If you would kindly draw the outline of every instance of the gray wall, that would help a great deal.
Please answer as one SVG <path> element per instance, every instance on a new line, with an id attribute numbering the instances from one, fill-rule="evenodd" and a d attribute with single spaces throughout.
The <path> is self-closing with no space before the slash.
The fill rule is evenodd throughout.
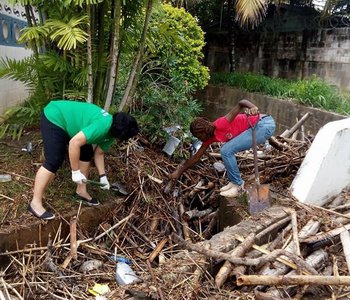
<path id="1" fill-rule="evenodd" d="M 209 85 L 203 90 L 197 93 L 197 98 L 201 100 L 204 106 L 204 110 L 203 115 L 212 120 L 227 113 L 240 99 L 248 99 L 258 106 L 261 113 L 271 114 L 277 123 L 276 134 L 280 134 L 285 130 L 290 128 L 295 124 L 297 119 L 299 119 L 309 111 L 312 115 L 308 119 L 304 125 L 306 134 L 316 134 L 319 129 L 324 125 L 329 122 L 345 118 L 345 116 L 299 105 L 293 103 L 286 100 L 282 100 L 258 94 L 245 92 L 237 89 L 223 86 L 219 86 Z"/>
<path id="2" fill-rule="evenodd" d="M 237 62 L 237 71 L 247 71 L 265 75 L 290 79 L 303 79 L 316 75 L 327 82 L 336 86 L 343 90 L 350 90 L 350 27 L 315 30 L 306 30 L 298 32 L 265 32 L 257 33 L 251 32 L 244 34 L 236 35 L 235 50 Z M 229 71 L 229 66 L 227 42 L 227 35 L 211 34 L 207 35 L 206 56 L 206 63 L 211 71 Z"/>

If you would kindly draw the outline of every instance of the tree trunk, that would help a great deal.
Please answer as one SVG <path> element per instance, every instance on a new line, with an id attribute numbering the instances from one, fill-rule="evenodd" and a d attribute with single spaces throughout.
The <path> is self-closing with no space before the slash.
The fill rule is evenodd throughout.
<path id="1" fill-rule="evenodd" d="M 114 94 L 117 75 L 117 62 L 119 54 L 120 31 L 120 27 L 121 11 L 122 0 L 117 0 L 115 4 L 115 13 L 114 30 L 113 39 L 110 56 L 112 58 L 111 62 L 110 73 L 106 99 L 104 107 L 105 110 L 108 111 L 110 107 L 113 97 Z"/>
<path id="2" fill-rule="evenodd" d="M 95 79 L 94 90 L 94 95 L 95 103 L 99 103 L 103 101 L 102 90 L 103 92 L 103 85 L 107 78 L 106 73 L 102 68 L 102 60 L 103 62 L 105 47 L 104 49 L 105 32 L 103 29 L 105 25 L 104 22 L 104 16 L 106 9 L 106 4 L 103 0 L 97 7 L 97 15 L 98 15 L 96 24 L 97 28 L 96 32 L 98 32 L 98 44 L 97 49 L 96 70 L 97 70 Z"/>
<path id="3" fill-rule="evenodd" d="M 88 31 L 87 50 L 87 54 L 88 74 L 88 89 L 87 100 L 88 104 L 93 102 L 93 79 L 92 60 L 92 29 L 91 31 L 92 25 L 92 15 L 91 11 L 92 9 L 91 5 L 87 5 L 88 21 Z"/>
<path id="4" fill-rule="evenodd" d="M 144 48 L 146 39 L 146 35 L 153 6 L 153 0 L 148 0 L 147 5 L 146 14 L 142 34 L 140 39 L 139 48 L 134 60 L 129 76 L 126 88 L 122 99 L 119 107 L 119 111 L 126 111 L 129 106 L 136 88 L 137 80 L 139 76 Z"/>

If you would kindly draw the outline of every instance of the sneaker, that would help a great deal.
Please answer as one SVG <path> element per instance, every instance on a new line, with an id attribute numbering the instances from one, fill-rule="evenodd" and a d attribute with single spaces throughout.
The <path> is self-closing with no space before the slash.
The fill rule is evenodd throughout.
<path id="1" fill-rule="evenodd" d="M 220 193 L 221 196 L 228 197 L 230 198 L 235 197 L 240 193 L 244 191 L 243 183 L 242 185 L 237 185 L 232 183 L 233 186 L 229 189 Z"/>
<path id="2" fill-rule="evenodd" d="M 226 191 L 233 187 L 235 184 L 231 182 L 228 183 L 228 184 L 220 188 L 220 192 Z"/>

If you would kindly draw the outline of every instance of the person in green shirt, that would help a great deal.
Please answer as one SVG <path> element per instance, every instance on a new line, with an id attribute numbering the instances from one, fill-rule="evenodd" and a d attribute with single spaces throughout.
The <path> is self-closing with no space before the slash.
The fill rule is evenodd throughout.
<path id="1" fill-rule="evenodd" d="M 45 162 L 39 169 L 35 178 L 33 198 L 28 207 L 28 211 L 38 218 L 45 220 L 55 219 L 55 215 L 43 207 L 42 200 L 45 191 L 50 182 L 54 179 L 55 174 L 64 161 L 65 155 L 68 147 L 69 160 L 72 171 L 72 179 L 77 185 L 75 196 L 90 206 L 100 205 L 97 199 L 91 197 L 87 190 L 86 181 L 88 176 L 91 158 L 93 158 L 100 178 L 100 183 L 103 184 L 102 189 L 109 189 L 110 185 L 105 172 L 104 153 L 113 143 L 116 139 L 124 141 L 138 134 L 139 130 L 137 122 L 131 115 L 121 112 L 116 113 L 112 115 L 96 105 L 90 103 L 65 100 L 56 100 L 51 102 L 45 107 L 41 117 L 40 126 L 43 139 L 45 158 Z"/>

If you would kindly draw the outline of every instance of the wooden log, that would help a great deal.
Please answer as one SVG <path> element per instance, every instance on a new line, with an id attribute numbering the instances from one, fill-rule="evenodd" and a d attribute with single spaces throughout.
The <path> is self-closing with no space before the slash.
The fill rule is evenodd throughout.
<path id="1" fill-rule="evenodd" d="M 300 238 L 300 241 L 303 243 L 311 244 L 317 242 L 328 239 L 330 239 L 342 233 L 342 232 L 350 230 L 350 224 L 348 224 L 341 227 L 339 227 L 324 233 L 319 233 L 319 234 L 308 237 Z"/>
<path id="2" fill-rule="evenodd" d="M 281 285 L 285 286 L 294 285 L 350 285 L 350 276 L 333 276 L 311 275 L 298 275 L 284 276 L 254 275 L 241 275 L 237 280 L 237 286 L 250 285 Z"/>
<path id="3" fill-rule="evenodd" d="M 242 243 L 229 253 L 233 257 L 241 257 L 251 248 L 255 241 L 255 234 L 251 233 Z M 233 266 L 230 262 L 226 261 L 225 261 L 224 265 L 221 267 L 215 278 L 215 283 L 218 289 L 219 289 L 226 280 L 230 274 L 232 270 Z"/>
<path id="4" fill-rule="evenodd" d="M 182 215 L 182 218 L 187 221 L 188 221 L 194 218 L 200 218 L 205 216 L 208 215 L 213 212 L 213 210 L 212 208 L 208 208 L 208 209 L 200 211 L 198 209 L 194 209 L 186 212 Z"/>
<path id="5" fill-rule="evenodd" d="M 348 231 L 343 231 L 340 235 L 340 237 L 344 253 L 345 258 L 346 260 L 348 271 L 349 274 L 350 270 L 350 235 Z"/>
<path id="6" fill-rule="evenodd" d="M 273 206 L 260 214 L 258 219 L 249 218 L 243 220 L 234 226 L 228 227 L 216 234 L 207 242 L 211 245 L 210 249 L 221 252 L 228 252 L 234 248 L 238 244 L 236 237 L 238 235 L 245 237 L 253 232 L 259 234 L 261 231 L 284 218 L 287 217 L 287 214 L 283 207 L 279 206 Z"/>

